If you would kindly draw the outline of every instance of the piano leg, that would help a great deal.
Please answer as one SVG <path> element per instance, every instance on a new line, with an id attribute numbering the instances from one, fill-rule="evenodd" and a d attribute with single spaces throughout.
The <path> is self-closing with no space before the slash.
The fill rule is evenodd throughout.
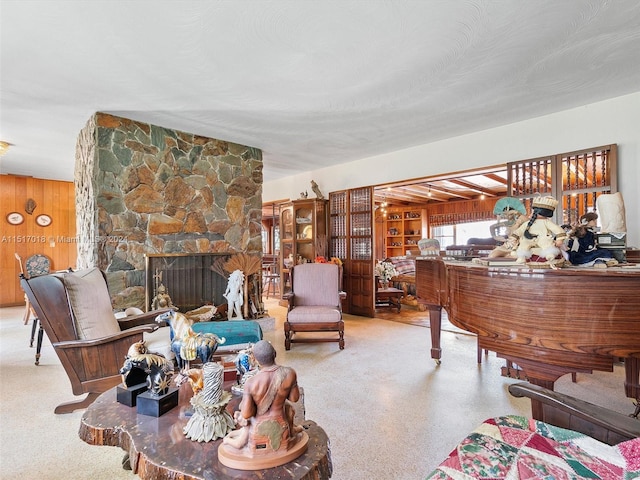
<path id="1" fill-rule="evenodd" d="M 635 412 L 629 416 L 637 418 L 640 414 L 640 359 L 635 357 L 628 357 L 624 359 L 625 367 L 625 393 L 627 397 L 635 399 Z"/>
<path id="2" fill-rule="evenodd" d="M 429 313 L 430 324 L 431 340 L 432 347 L 431 350 L 431 358 L 434 359 L 437 365 L 441 365 L 441 315 L 442 307 L 435 305 L 427 305 Z"/>

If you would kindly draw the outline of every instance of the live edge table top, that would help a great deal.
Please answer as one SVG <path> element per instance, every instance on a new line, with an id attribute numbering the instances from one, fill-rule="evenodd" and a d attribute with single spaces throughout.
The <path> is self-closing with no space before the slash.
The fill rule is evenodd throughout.
<path id="1" fill-rule="evenodd" d="M 184 436 L 183 429 L 189 420 L 191 388 L 187 383 L 180 388 L 179 405 L 158 418 L 137 414 L 136 408 L 117 403 L 115 387 L 102 394 L 87 409 L 82 418 L 79 433 L 81 439 L 91 445 L 119 446 L 129 454 L 132 471 L 143 480 L 171 479 L 176 480 L 218 480 L 239 479 L 246 480 L 261 479 L 322 480 L 331 478 L 332 468 L 328 438 L 324 430 L 312 421 L 304 420 L 302 401 L 297 404 L 296 422 L 302 424 L 309 436 L 308 451 L 293 461 L 281 466 L 263 470 L 245 471 L 228 468 L 218 461 L 218 450 L 221 440 L 203 443 L 191 441 Z M 237 409 L 241 396 L 235 395 L 227 407 L 230 412 Z"/>

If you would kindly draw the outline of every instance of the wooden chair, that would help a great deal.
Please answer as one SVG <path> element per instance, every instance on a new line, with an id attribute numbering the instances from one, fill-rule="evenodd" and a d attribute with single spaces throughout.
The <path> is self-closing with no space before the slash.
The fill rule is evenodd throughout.
<path id="1" fill-rule="evenodd" d="M 57 273 L 29 278 L 21 274 L 21 285 L 55 350 L 68 376 L 74 395 L 88 394 L 84 399 L 59 405 L 55 409 L 55 413 L 69 413 L 77 409 L 86 408 L 100 394 L 121 382 L 119 371 L 123 364 L 129 347 L 136 342 L 146 339 L 149 350 L 166 354 L 170 350 L 169 327 L 160 329 L 154 318 L 162 311 L 150 312 L 117 320 L 113 313 L 105 275 L 98 268 L 92 268 L 76 272 Z"/>
<path id="2" fill-rule="evenodd" d="M 285 349 L 289 350 L 292 342 L 338 342 L 340 350 L 344 349 L 344 322 L 342 318 L 342 300 L 346 297 L 346 293 L 340 291 L 340 281 L 341 275 L 339 265 L 327 263 L 308 263 L 294 266 L 291 270 L 291 281 L 292 291 L 284 294 L 283 298 L 288 301 L 288 313 L 284 324 L 285 342 Z M 298 337 L 294 335 L 301 332 L 337 332 L 337 337 Z"/>
<path id="3" fill-rule="evenodd" d="M 278 272 L 277 264 L 264 264 L 262 276 L 263 280 L 263 293 L 268 300 L 270 294 L 275 297 L 277 292 L 279 294 L 280 275 Z"/>
<path id="4" fill-rule="evenodd" d="M 27 258 L 24 267 L 22 259 L 18 253 L 14 253 L 15 257 L 20 265 L 20 274 L 29 278 L 50 273 L 51 263 L 48 257 L 42 254 L 34 254 Z M 38 318 L 34 311 L 26 294 L 25 295 L 25 311 L 23 319 L 25 326 L 33 316 L 29 347 L 33 347 L 34 340 L 36 335 L 36 330 L 38 333 L 37 344 L 35 358 L 35 365 L 39 365 L 43 336 L 43 330 Z"/>

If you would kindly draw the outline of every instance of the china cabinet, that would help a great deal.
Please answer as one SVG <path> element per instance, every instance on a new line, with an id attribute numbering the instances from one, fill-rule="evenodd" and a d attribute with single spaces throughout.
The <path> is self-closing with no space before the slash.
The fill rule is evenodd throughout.
<path id="1" fill-rule="evenodd" d="M 327 257 L 328 244 L 327 233 L 327 201 L 323 199 L 301 199 L 286 203 L 281 206 L 280 219 L 280 260 L 281 290 L 283 294 L 291 291 L 291 285 L 289 273 L 292 266 L 302 263 L 314 262 L 317 256 Z"/>

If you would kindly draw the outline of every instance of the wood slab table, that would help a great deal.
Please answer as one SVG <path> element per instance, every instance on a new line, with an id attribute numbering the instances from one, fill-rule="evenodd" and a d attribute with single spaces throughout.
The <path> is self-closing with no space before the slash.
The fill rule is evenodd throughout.
<path id="1" fill-rule="evenodd" d="M 308 451 L 293 461 L 281 466 L 263 470 L 245 471 L 228 468 L 218 461 L 218 447 L 222 440 L 201 443 L 188 440 L 182 431 L 188 421 L 191 408 L 189 400 L 192 395 L 191 387 L 186 383 L 180 389 L 178 406 L 159 417 L 138 415 L 135 407 L 128 407 L 116 401 L 116 386 L 102 394 L 87 409 L 82 417 L 79 433 L 81 439 L 91 445 L 119 446 L 128 453 L 131 470 L 143 480 L 220 480 L 241 479 L 246 480 L 261 479 L 322 480 L 331 478 L 332 468 L 328 436 L 314 421 L 304 420 L 304 410 L 303 397 L 296 405 L 296 423 L 301 424 L 309 436 Z M 236 409 L 242 397 L 235 394 L 228 406 L 230 412 Z"/>

